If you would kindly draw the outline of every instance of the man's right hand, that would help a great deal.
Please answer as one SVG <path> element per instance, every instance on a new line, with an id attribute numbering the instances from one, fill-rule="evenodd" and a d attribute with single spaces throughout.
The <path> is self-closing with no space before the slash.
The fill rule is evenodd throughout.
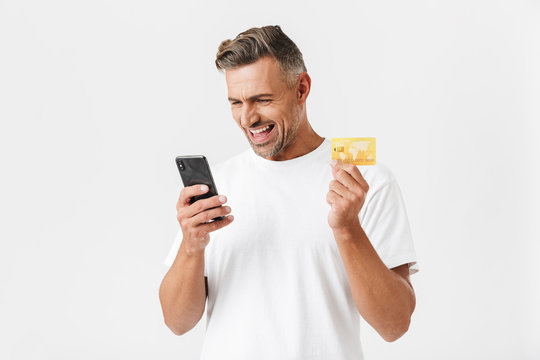
<path id="1" fill-rule="evenodd" d="M 184 187 L 181 192 L 176 206 L 177 210 L 177 218 L 181 227 L 183 235 L 182 246 L 187 252 L 192 253 L 203 251 L 210 241 L 209 233 L 219 229 L 233 222 L 233 215 L 226 216 L 223 220 L 218 220 L 208 223 L 211 219 L 228 214 L 231 210 L 229 206 L 222 206 L 227 200 L 224 195 L 217 195 L 209 198 L 197 200 L 192 205 L 189 200 L 194 196 L 203 194 L 208 191 L 208 186 L 196 184 L 188 187 Z M 204 186 L 204 191 L 200 187 Z"/>

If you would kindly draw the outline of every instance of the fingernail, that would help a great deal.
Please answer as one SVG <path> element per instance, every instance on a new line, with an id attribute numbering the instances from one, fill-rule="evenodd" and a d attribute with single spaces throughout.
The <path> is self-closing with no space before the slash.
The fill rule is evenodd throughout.
<path id="1" fill-rule="evenodd" d="M 337 162 L 337 160 L 333 159 L 328 163 L 332 166 L 335 166 Z"/>
<path id="2" fill-rule="evenodd" d="M 219 196 L 219 201 L 223 203 L 226 201 L 226 197 L 222 195 Z"/>
<path id="3" fill-rule="evenodd" d="M 201 191 L 207 191 L 208 190 L 208 186 L 204 185 L 201 185 L 200 187 Z"/>
<path id="4" fill-rule="evenodd" d="M 229 215 L 226 217 L 230 220 L 233 220 L 234 218 L 234 216 L 233 215 Z"/>

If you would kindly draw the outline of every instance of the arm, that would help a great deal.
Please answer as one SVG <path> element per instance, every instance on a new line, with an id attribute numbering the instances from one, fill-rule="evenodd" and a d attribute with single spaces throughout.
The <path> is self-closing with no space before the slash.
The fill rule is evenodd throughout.
<path id="1" fill-rule="evenodd" d="M 159 291 L 159 296 L 166 325 L 177 335 L 182 335 L 192 329 L 199 321 L 204 313 L 207 295 L 206 284 L 206 279 L 204 276 L 204 249 L 201 251 L 187 251 L 181 244 L 177 257 L 162 281 Z"/>
<path id="2" fill-rule="evenodd" d="M 335 238 L 346 269 L 353 297 L 358 310 L 364 319 L 387 341 L 395 341 L 405 333 L 409 327 L 411 316 L 415 308 L 416 301 L 414 291 L 409 279 L 409 272 L 407 263 L 392 269 L 388 269 L 379 257 L 359 223 L 355 224 L 345 231 L 334 231 Z"/>
<path id="3" fill-rule="evenodd" d="M 227 216 L 224 220 L 211 222 L 209 220 L 219 216 L 224 216 L 230 212 L 230 207 L 220 206 L 226 201 L 226 197 L 217 195 L 196 201 L 190 205 L 190 200 L 193 196 L 203 194 L 209 190 L 207 185 L 202 186 L 198 184 L 183 188 L 177 204 L 177 217 L 182 230 L 183 237 L 175 259 L 169 270 L 162 281 L 159 291 L 159 296 L 166 325 L 177 335 L 181 335 L 192 329 L 199 321 L 203 315 L 208 294 L 206 278 L 204 275 L 205 263 L 204 255 L 206 246 L 211 242 L 209 233 L 228 225 L 232 222 L 232 216 Z"/>
<path id="4" fill-rule="evenodd" d="M 351 164 L 345 164 L 334 160 L 331 164 L 334 178 L 329 185 L 330 189 L 327 195 L 327 201 L 331 206 L 328 222 L 333 231 L 347 274 L 353 298 L 358 310 L 364 319 L 387 341 L 393 341 L 399 338 L 408 330 L 410 319 L 415 307 L 415 294 L 408 278 L 408 265 L 403 265 L 391 270 L 387 268 L 372 245 L 360 223 L 358 215 L 364 203 L 369 186 L 357 167 Z"/>

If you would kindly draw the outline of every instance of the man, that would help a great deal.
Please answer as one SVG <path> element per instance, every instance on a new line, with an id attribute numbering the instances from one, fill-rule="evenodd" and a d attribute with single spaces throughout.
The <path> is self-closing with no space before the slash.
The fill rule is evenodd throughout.
<path id="1" fill-rule="evenodd" d="M 212 168 L 214 179 L 222 194 L 190 204 L 189 199 L 208 190 L 197 185 L 183 188 L 177 204 L 179 231 L 165 262 L 170 268 L 162 282 L 159 294 L 166 325 L 176 334 L 181 335 L 193 328 L 201 318 L 208 298 L 207 324 L 201 359 L 333 359 L 363 359 L 359 330 L 360 315 L 387 341 L 395 341 L 407 331 L 415 305 L 415 295 L 408 275 L 418 270 L 415 253 L 405 209 L 398 184 L 389 169 L 380 163 L 373 166 L 357 166 L 340 162 L 329 165 L 331 139 L 319 136 L 309 124 L 306 113 L 306 103 L 311 83 L 300 51 L 278 26 L 266 26 L 241 32 L 235 39 L 221 42 L 215 65 L 225 73 L 232 115 L 252 147 Z M 224 221 L 208 222 L 216 216 L 228 216 Z"/>

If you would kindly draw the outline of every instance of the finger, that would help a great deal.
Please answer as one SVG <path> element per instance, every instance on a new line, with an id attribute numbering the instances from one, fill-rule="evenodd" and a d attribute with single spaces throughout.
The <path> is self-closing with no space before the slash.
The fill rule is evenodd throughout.
<path id="1" fill-rule="evenodd" d="M 343 162 L 340 160 L 334 160 L 337 162 L 333 166 L 331 161 L 330 164 L 332 172 L 332 175 L 334 178 L 337 172 L 337 171 L 343 167 Z"/>
<path id="2" fill-rule="evenodd" d="M 367 192 L 369 189 L 369 185 L 361 173 L 358 167 L 353 165 L 353 166 L 349 172 L 353 178 L 357 181 L 365 192 Z"/>
<path id="3" fill-rule="evenodd" d="M 332 167 L 332 174 L 335 179 L 337 174 L 342 169 L 346 171 L 347 168 L 350 168 L 351 165 L 340 160 L 337 160 L 336 164 L 333 166 Z"/>
<path id="4" fill-rule="evenodd" d="M 344 162 L 338 160 L 335 166 L 333 166 L 332 173 L 335 178 L 337 173 L 339 169 L 343 169 L 349 173 L 360 185 L 366 193 L 369 189 L 369 185 L 362 175 L 359 169 L 356 165 L 348 163 L 344 163 Z"/>
<path id="5" fill-rule="evenodd" d="M 222 195 L 216 195 L 209 198 L 197 200 L 192 204 L 186 207 L 184 211 L 184 215 L 189 218 L 190 218 L 208 209 L 212 208 L 219 207 L 224 204 L 227 200 L 226 196 Z M 221 201 L 222 198 L 225 201 Z"/>
<path id="6" fill-rule="evenodd" d="M 327 203 L 333 207 L 336 202 L 340 201 L 341 198 L 342 200 L 342 197 L 334 191 L 332 190 L 330 190 L 327 194 L 326 199 Z"/>
<path id="7" fill-rule="evenodd" d="M 364 192 L 364 191 L 359 183 L 353 178 L 351 174 L 344 169 L 339 169 L 336 174 L 336 179 L 343 184 L 346 188 L 347 186 L 348 190 L 355 193 Z"/>
<path id="8" fill-rule="evenodd" d="M 178 211 L 180 207 L 182 207 L 188 205 L 191 198 L 197 195 L 200 195 L 205 193 L 209 190 L 207 185 L 201 184 L 198 184 L 186 187 L 182 189 L 176 206 L 177 210 Z M 205 190 L 201 189 L 201 185 L 205 187 Z"/>
<path id="9" fill-rule="evenodd" d="M 199 213 L 193 217 L 193 221 L 195 225 L 196 224 L 208 223 L 210 220 L 220 216 L 224 216 L 231 212 L 231 208 L 228 206 L 218 206 L 220 207 L 208 209 Z"/>
<path id="10" fill-rule="evenodd" d="M 330 181 L 329 185 L 329 189 L 333 191 L 343 198 L 349 198 L 349 194 L 350 190 L 338 180 L 334 179 Z"/>
<path id="11" fill-rule="evenodd" d="M 234 217 L 233 215 L 227 215 L 224 220 L 212 221 L 214 222 L 198 225 L 203 228 L 202 229 L 203 231 L 212 232 L 221 228 L 229 224 L 233 221 Z"/>

